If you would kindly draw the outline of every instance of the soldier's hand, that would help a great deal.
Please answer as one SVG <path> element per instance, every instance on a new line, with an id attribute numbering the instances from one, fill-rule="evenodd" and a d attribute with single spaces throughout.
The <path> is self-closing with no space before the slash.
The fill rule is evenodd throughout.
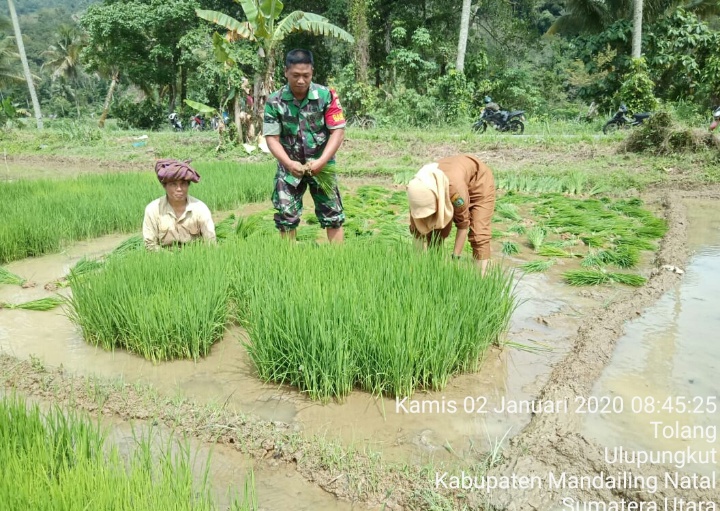
<path id="1" fill-rule="evenodd" d="M 293 161 L 293 162 L 292 166 L 288 169 L 292 175 L 298 178 L 302 178 L 305 174 L 306 170 L 306 165 L 296 161 Z"/>
<path id="2" fill-rule="evenodd" d="M 312 160 L 307 163 L 308 169 L 309 167 L 308 173 L 313 176 L 319 174 L 322 169 L 325 165 L 318 160 Z"/>

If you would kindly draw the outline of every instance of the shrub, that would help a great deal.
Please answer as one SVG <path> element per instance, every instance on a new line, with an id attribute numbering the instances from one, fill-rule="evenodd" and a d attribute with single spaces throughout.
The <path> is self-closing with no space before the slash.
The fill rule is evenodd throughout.
<path id="1" fill-rule="evenodd" d="M 118 118 L 121 127 L 126 128 L 148 130 L 158 130 L 163 124 L 165 120 L 165 115 L 163 107 L 151 98 L 147 98 L 140 102 L 136 102 L 128 98 L 124 98 L 114 103 L 112 110 L 112 115 Z"/>

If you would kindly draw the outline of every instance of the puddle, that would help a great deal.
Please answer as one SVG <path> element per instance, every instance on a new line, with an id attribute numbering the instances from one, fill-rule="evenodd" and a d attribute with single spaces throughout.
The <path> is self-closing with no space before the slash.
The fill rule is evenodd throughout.
<path id="1" fill-rule="evenodd" d="M 531 352 L 514 349 L 490 349 L 479 372 L 454 378 L 443 392 L 414 394 L 413 400 L 454 402 L 457 409 L 407 415 L 392 399 L 379 399 L 363 392 L 353 392 L 343 404 L 322 405 L 312 402 L 290 387 L 262 384 L 254 375 L 254 370 L 242 345 L 245 333 L 239 328 L 230 328 L 224 339 L 214 346 L 209 356 L 199 361 L 178 361 L 155 364 L 123 351 L 108 352 L 85 343 L 76 327 L 58 310 L 43 313 L 19 310 L 0 310 L 0 350 L 22 359 L 36 356 L 46 365 L 64 368 L 70 372 L 151 384 L 166 396 L 180 395 L 200 404 L 221 404 L 237 412 L 249 413 L 267 420 L 276 420 L 296 424 L 306 432 L 340 440 L 346 444 L 381 451 L 389 461 L 424 462 L 434 458 L 451 460 L 484 450 L 505 436 L 517 434 L 530 419 L 529 413 L 492 412 L 503 401 L 531 400 L 543 385 L 554 363 L 564 355 L 569 345 L 568 339 L 577 329 L 585 306 L 595 306 L 598 302 L 578 294 L 577 290 L 558 284 L 547 274 L 526 275 L 519 283 L 517 290 L 522 303 L 512 318 L 508 341 L 528 346 L 546 346 L 553 349 L 548 352 Z M 23 301 L 49 295 L 41 286 L 64 274 L 83 255 L 99 255 L 118 245 L 121 238 L 111 236 L 75 245 L 64 253 L 20 261 L 7 265 L 10 270 L 39 283 L 36 288 L 22 289 L 17 286 L 0 286 L 0 300 Z M 540 322 L 535 318 L 546 318 L 546 323 Z"/>
<path id="2" fill-rule="evenodd" d="M 717 202 L 693 200 L 687 201 L 689 222 L 688 243 L 691 254 L 685 274 L 676 286 L 666 293 L 637 319 L 626 324 L 626 334 L 619 340 L 612 359 L 593 389 L 593 396 L 620 396 L 624 404 L 624 413 L 587 415 L 583 425 L 585 434 L 611 450 L 620 445 L 628 449 L 685 451 L 689 449 L 703 452 L 718 448 L 720 441 L 704 435 L 720 428 L 720 345 L 717 341 L 720 328 L 720 309 L 714 299 L 720 286 L 720 218 L 717 214 Z M 707 475 L 715 469 L 714 465 L 706 463 L 691 463 L 683 469 Z M 650 413 L 645 413 L 639 399 L 647 397 Z M 690 438 L 682 438 L 685 426 L 692 428 Z M 661 422 L 657 433 L 652 422 Z M 665 425 L 673 426 L 663 435 Z M 711 401 L 718 406 L 713 414 Z M 633 400 L 638 413 L 632 412 Z"/>

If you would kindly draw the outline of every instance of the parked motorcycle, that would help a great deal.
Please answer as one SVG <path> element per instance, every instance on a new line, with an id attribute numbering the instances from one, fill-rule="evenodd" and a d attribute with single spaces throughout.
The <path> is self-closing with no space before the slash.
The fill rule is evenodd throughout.
<path id="1" fill-rule="evenodd" d="M 177 113 L 173 112 L 168 116 L 168 117 L 171 127 L 176 131 L 183 131 L 183 127 L 182 122 L 179 117 Z"/>
<path id="2" fill-rule="evenodd" d="M 713 120 L 709 128 L 711 132 L 720 124 L 720 106 L 717 106 L 713 108 Z"/>
<path id="3" fill-rule="evenodd" d="M 197 114 L 193 116 L 192 116 L 190 120 L 190 125 L 191 129 L 196 131 L 200 131 L 205 129 L 205 121 L 201 114 Z"/>
<path id="4" fill-rule="evenodd" d="M 514 134 L 521 134 L 525 131 L 523 122 L 525 121 L 524 112 L 520 110 L 512 111 L 501 110 L 495 111 L 485 108 L 482 113 L 480 118 L 472 125 L 472 130 L 479 133 L 484 133 L 487 129 L 489 125 L 501 132 L 510 132 Z"/>
<path id="5" fill-rule="evenodd" d="M 614 132 L 620 129 L 626 129 L 643 124 L 645 120 L 651 117 L 651 113 L 647 112 L 632 114 L 632 119 L 627 118 L 628 110 L 625 104 L 621 104 L 620 107 L 612 119 L 611 119 L 603 126 L 603 133 L 606 134 Z"/>

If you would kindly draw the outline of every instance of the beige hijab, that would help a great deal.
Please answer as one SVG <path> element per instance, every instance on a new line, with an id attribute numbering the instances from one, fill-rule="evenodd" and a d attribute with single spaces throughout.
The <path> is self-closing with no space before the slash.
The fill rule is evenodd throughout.
<path id="1" fill-rule="evenodd" d="M 425 234 L 437 229 L 443 229 L 453 218 L 453 208 L 450 200 L 449 183 L 447 176 L 440 170 L 437 163 L 432 163 L 424 166 L 420 169 L 408 185 L 408 197 L 411 215 L 418 231 Z"/>

